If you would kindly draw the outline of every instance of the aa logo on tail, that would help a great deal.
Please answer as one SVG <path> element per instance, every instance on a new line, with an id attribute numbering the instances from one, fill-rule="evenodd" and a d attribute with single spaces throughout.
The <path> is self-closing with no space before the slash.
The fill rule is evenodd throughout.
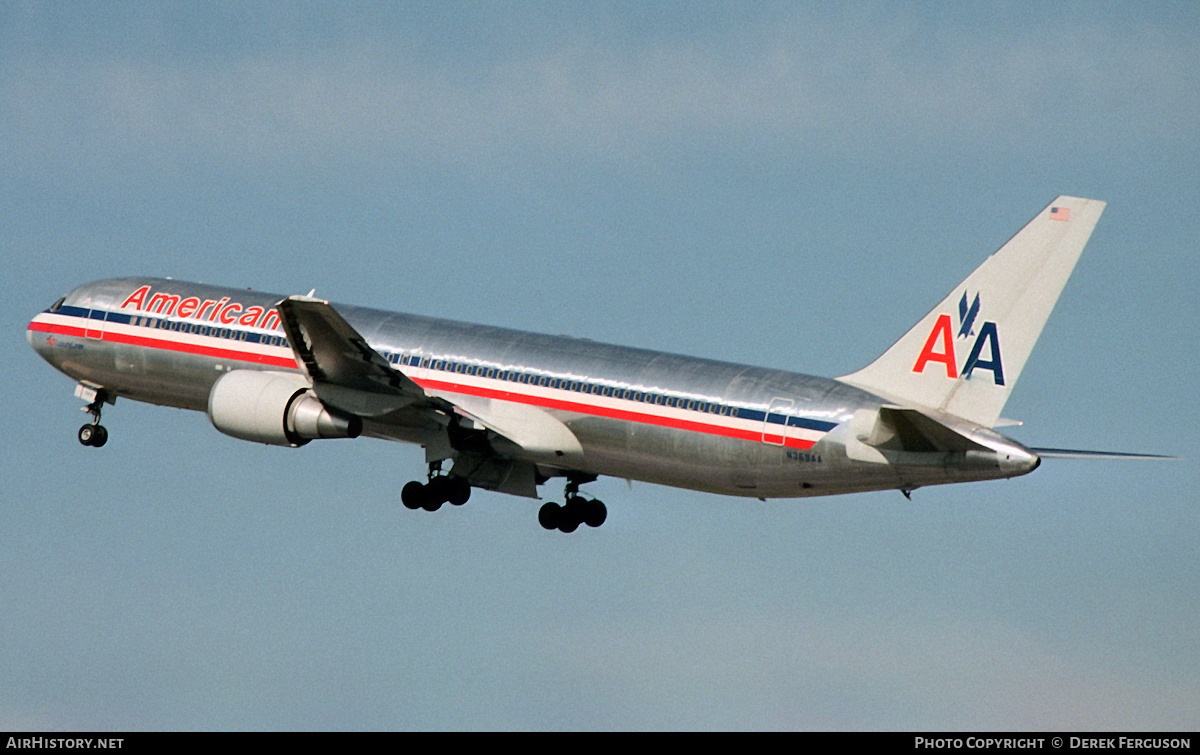
<path id="1" fill-rule="evenodd" d="M 969 380 L 976 369 L 991 370 L 995 384 L 1001 386 L 1005 384 L 996 322 L 984 321 L 976 333 L 975 326 L 980 310 L 980 296 L 977 292 L 972 302 L 965 291 L 957 309 L 959 325 L 956 337 L 953 333 L 951 315 L 940 313 L 913 368 L 913 373 L 923 373 L 929 363 L 943 364 L 947 378 L 956 379 L 960 376 L 955 346 L 955 339 L 963 339 L 964 343 L 974 337 L 974 342 L 961 369 L 961 377 Z M 988 359 L 983 359 L 985 346 L 988 354 Z"/>

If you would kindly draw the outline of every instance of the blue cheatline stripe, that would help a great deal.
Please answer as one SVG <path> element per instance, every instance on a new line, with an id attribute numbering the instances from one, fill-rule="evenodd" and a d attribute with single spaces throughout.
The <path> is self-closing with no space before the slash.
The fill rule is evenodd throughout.
<path id="1" fill-rule="evenodd" d="M 788 426 L 827 432 L 837 426 L 837 422 L 832 422 L 799 416 L 785 415 L 773 411 L 768 418 L 766 411 L 744 408 L 739 408 L 733 415 L 738 418 L 758 422 L 766 421 L 771 424 L 784 425 L 786 420 Z"/>
<path id="2" fill-rule="evenodd" d="M 217 331 L 223 330 L 236 335 L 231 340 L 247 343 L 267 343 L 271 345 L 284 345 L 284 337 L 258 334 L 247 330 L 216 324 L 140 314 L 131 315 L 114 311 L 98 310 L 63 305 L 55 312 L 46 309 L 46 314 L 54 314 L 85 319 L 106 319 L 102 316 L 107 312 L 107 322 L 132 325 L 134 316 L 150 319 L 155 325 L 144 323 L 137 327 L 175 332 L 171 327 L 158 327 L 157 323 L 180 323 L 185 327 L 177 331 L 191 333 L 190 326 L 196 325 L 209 331 L 201 334 L 219 338 Z M 730 411 L 725 416 L 738 419 L 823 432 L 828 432 L 837 426 L 836 422 L 782 414 L 749 408 L 729 406 Z M 646 397 L 642 399 L 622 398 L 654 406 L 669 406 L 652 400 L 658 397 L 666 399 L 678 398 L 678 405 L 672 408 L 684 409 L 685 398 L 667 394 L 626 388 L 617 390 Z M 422 364 L 422 356 L 414 354 L 407 356 L 393 352 L 384 355 L 390 363 L 418 367 Z M 555 377 L 556 382 L 579 386 L 574 392 L 598 395 L 600 384 Z M 443 372 L 455 372 L 456 362 L 442 358 L 430 358 L 426 366 L 428 370 L 440 363 Z M 718 402 L 695 400 L 698 406 L 721 406 Z M 521 370 L 503 370 L 510 375 L 508 381 L 515 381 Z M 545 375 L 529 373 L 530 377 L 526 384 L 535 385 L 534 379 Z M 703 415 L 715 415 L 715 411 L 691 410 Z M 483 376 L 481 368 L 477 376 Z"/>
<path id="3" fill-rule="evenodd" d="M 102 320 L 108 323 L 132 325 L 134 317 L 140 317 L 150 321 L 134 327 L 144 327 L 155 331 L 159 330 L 235 340 L 240 342 L 273 346 L 285 345 L 285 336 L 262 334 L 230 325 L 199 320 L 172 318 L 159 314 L 138 314 L 132 315 L 104 310 L 83 308 L 64 305 L 56 311 L 46 310 L 45 313 L 94 320 Z M 171 323 L 183 325 L 178 328 L 169 327 Z M 230 332 L 230 336 L 220 335 L 222 330 Z M 194 325 L 207 331 L 191 330 Z"/>
<path id="4" fill-rule="evenodd" d="M 836 427 L 838 423 L 802 417 L 793 416 L 788 418 L 787 424 L 790 426 L 827 432 Z"/>

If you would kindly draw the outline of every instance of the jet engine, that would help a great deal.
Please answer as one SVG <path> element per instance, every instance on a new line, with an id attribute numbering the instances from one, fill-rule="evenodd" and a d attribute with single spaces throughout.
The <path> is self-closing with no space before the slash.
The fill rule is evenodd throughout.
<path id="1" fill-rule="evenodd" d="M 318 438 L 352 438 L 362 434 L 361 418 L 329 409 L 315 396 L 307 379 L 296 373 L 244 370 L 235 370 L 222 375 L 214 384 L 210 393 L 207 413 L 213 425 L 221 432 L 237 438 L 267 444 L 298 447 Z"/>

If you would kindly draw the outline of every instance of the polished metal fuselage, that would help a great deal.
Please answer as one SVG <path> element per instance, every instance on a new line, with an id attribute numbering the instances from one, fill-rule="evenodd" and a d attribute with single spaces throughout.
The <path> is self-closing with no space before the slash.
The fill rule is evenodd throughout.
<path id="1" fill-rule="evenodd" d="M 1031 470 L 961 462 L 954 454 L 909 455 L 896 463 L 865 462 L 846 453 L 856 413 L 874 412 L 887 403 L 882 398 L 832 379 L 692 357 L 345 305 L 332 306 L 384 358 L 423 387 L 536 407 L 560 420 L 578 439 L 583 453 L 556 469 L 555 460 L 537 456 L 526 459 L 553 473 L 569 471 L 618 477 L 723 494 L 766 498 L 811 496 L 1010 477 Z M 27 331 L 31 346 L 57 369 L 88 386 L 134 400 L 204 411 L 214 382 L 230 370 L 303 371 L 272 315 L 280 295 L 151 278 L 125 278 L 100 281 L 75 288 L 59 305 L 36 316 Z M 427 445 L 440 428 L 427 411 L 410 407 L 365 420 L 364 435 Z M 1008 440 L 984 428 L 974 429 L 1002 443 Z M 519 447 L 505 452 L 520 459 Z"/>

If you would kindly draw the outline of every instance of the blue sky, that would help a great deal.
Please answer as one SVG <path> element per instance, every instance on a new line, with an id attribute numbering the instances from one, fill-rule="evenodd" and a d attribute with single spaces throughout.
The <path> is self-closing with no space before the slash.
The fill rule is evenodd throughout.
<path id="1" fill-rule="evenodd" d="M 6 343 L 0 524 L 0 728 L 57 729 L 676 729 L 1196 729 L 1200 722 L 1200 539 L 1195 287 L 1200 278 L 1200 11 L 1195 4 L 852 4 L 837 9 L 793 3 L 381 4 L 27 4 L 0 6 L 0 234 Z M 487 494 L 436 515 L 402 509 L 398 489 L 423 471 L 419 449 L 369 440 L 317 443 L 296 451 L 247 445 L 217 433 L 203 415 L 121 401 L 104 414 L 111 441 L 97 452 L 75 442 L 79 401 L 24 342 L 27 320 L 77 283 L 120 274 L 160 275 L 330 299 L 829 375 L 847 374 L 874 359 L 1056 194 L 1104 198 L 1108 207 L 1004 413 L 1026 423 L 1012 433 L 1027 444 L 1177 453 L 1178 463 L 1050 462 L 1021 480 L 893 493 L 762 503 L 603 479 L 591 486 L 611 512 L 605 527 L 564 536 L 536 526 L 536 503 Z"/>

